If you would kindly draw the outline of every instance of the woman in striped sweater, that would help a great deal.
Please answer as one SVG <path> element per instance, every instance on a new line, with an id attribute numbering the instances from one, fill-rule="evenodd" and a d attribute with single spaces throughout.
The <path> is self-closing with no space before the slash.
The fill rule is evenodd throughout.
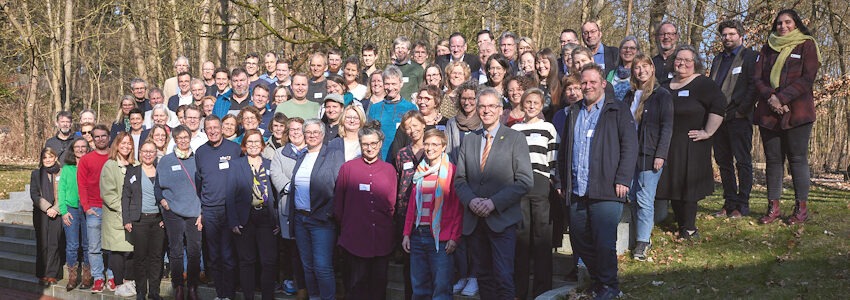
<path id="1" fill-rule="evenodd" d="M 549 200 L 550 184 L 558 188 L 556 168 L 557 149 L 559 140 L 554 126 L 540 117 L 544 104 L 545 93 L 541 89 L 535 88 L 530 88 L 522 96 L 521 104 L 526 115 L 525 122 L 514 124 L 511 128 L 523 133 L 529 146 L 530 159 L 534 175 L 534 185 L 531 191 L 522 198 L 521 205 L 523 221 L 517 231 L 517 241 L 515 270 L 514 275 L 516 290 L 515 298 L 527 299 L 529 288 L 529 273 L 531 257 L 534 257 L 534 279 L 532 291 L 532 298 L 537 296 L 552 288 L 552 224 L 550 220 L 550 205 Z"/>

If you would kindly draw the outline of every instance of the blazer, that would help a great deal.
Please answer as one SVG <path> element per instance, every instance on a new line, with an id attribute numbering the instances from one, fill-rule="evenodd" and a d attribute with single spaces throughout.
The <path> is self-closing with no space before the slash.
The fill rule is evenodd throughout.
<path id="1" fill-rule="evenodd" d="M 296 153 L 291 144 L 288 143 L 276 150 L 274 156 L 271 161 L 271 167 L 270 169 L 272 181 L 278 194 L 278 215 L 281 231 L 282 238 L 292 239 L 294 237 L 290 235 L 290 227 L 289 218 L 290 214 L 289 197 L 290 184 L 292 180 L 292 175 L 298 156 L 303 153 Z"/>
<path id="2" fill-rule="evenodd" d="M 755 93 L 755 87 L 753 77 L 757 53 L 750 48 L 742 46 L 736 55 L 736 59 L 739 57 L 741 61 L 740 72 L 735 72 L 736 65 L 733 63 L 728 71 L 726 79 L 731 85 L 731 93 L 727 95 L 727 104 L 724 120 L 731 120 L 736 118 L 736 113 L 745 117 L 746 119 L 751 120 L 754 105 Z M 711 77 L 713 81 L 716 78 L 718 70 L 723 58 L 722 52 L 714 57 L 711 67 Z M 724 83 L 720 83 L 722 88 Z M 724 90 L 724 95 L 728 92 Z"/>
<path id="3" fill-rule="evenodd" d="M 122 193 L 122 214 L 123 224 L 128 224 L 134 222 L 139 221 L 141 217 L 142 205 L 142 187 L 141 180 L 145 179 L 142 174 L 143 170 L 140 164 L 135 166 L 128 166 L 126 171 Z M 155 201 L 157 208 L 161 207 L 159 201 Z"/>
<path id="4" fill-rule="evenodd" d="M 525 135 L 501 124 L 493 139 L 487 163 L 482 171 L 480 165 L 480 160 L 484 131 L 480 130 L 466 135 L 459 150 L 456 168 L 455 183 L 456 192 L 464 208 L 463 223 L 463 235 L 470 235 L 476 227 L 479 217 L 468 208 L 472 198 L 490 198 L 496 208 L 485 220 L 490 229 L 496 232 L 502 232 L 508 227 L 523 221 L 520 206 L 520 199 L 533 187 L 533 177 L 528 147 Z"/>
<path id="5" fill-rule="evenodd" d="M 605 65 L 604 70 L 604 74 L 609 74 L 612 70 L 616 70 L 619 64 L 619 48 L 614 46 L 607 46 L 603 44 L 604 48 L 604 59 Z"/>
<path id="6" fill-rule="evenodd" d="M 481 65 L 480 59 L 477 55 L 469 53 L 465 53 L 462 59 L 469 67 L 472 73 L 480 69 Z M 444 55 L 435 57 L 435 64 L 439 65 L 442 70 L 445 71 L 445 68 L 451 60 L 451 54 Z"/>
<path id="7" fill-rule="evenodd" d="M 646 100 L 644 104 L 642 117 L 637 129 L 638 151 L 637 171 L 641 171 L 652 170 L 655 158 L 667 159 L 668 151 L 670 146 L 672 135 L 674 119 L 672 96 L 669 91 L 657 85 L 652 93 Z M 629 108 L 633 102 L 640 99 L 635 99 L 634 91 L 629 90 L 623 99 Z"/>
<path id="8" fill-rule="evenodd" d="M 816 121 L 816 115 L 814 105 L 813 86 L 820 64 L 818 60 L 816 45 L 810 39 L 795 47 L 782 68 L 779 87 L 775 89 L 771 86 L 769 81 L 771 69 L 779 54 L 767 45 L 763 46 L 754 70 L 754 81 L 758 98 L 754 114 L 754 123 L 764 128 L 777 131 L 789 129 Z M 786 113 L 781 116 L 772 111 L 767 101 L 771 95 L 776 95 L 781 103 L 789 106 L 790 112 Z"/>
<path id="9" fill-rule="evenodd" d="M 322 146 L 312 170 L 310 181 L 310 200 L 311 212 L 310 217 L 318 219 L 322 221 L 330 221 L 333 217 L 333 198 L 335 185 L 339 170 L 344 162 L 344 148 L 340 147 L 341 143 L 329 143 Z M 298 156 L 292 174 L 292 180 L 288 199 L 289 211 L 295 212 L 295 195 L 297 188 L 294 183 L 294 179 L 307 153 Z M 294 228 L 290 227 L 290 233 L 294 235 Z M 294 214 L 290 214 L 290 224 L 292 224 L 291 219 Z"/>
<path id="10" fill-rule="evenodd" d="M 229 181 L 225 206 L 229 229 L 247 224 L 250 216 L 250 212 L 253 208 L 252 204 L 253 198 L 253 174 L 247 156 L 243 156 L 231 161 L 231 170 L 228 174 L 228 183 Z M 271 210 L 271 214 L 274 224 L 279 224 L 277 202 L 278 196 L 277 190 L 272 181 L 270 174 L 271 161 L 267 159 L 263 158 L 261 162 L 267 173 L 268 186 L 271 205 L 266 204 L 267 209 Z"/>
<path id="11" fill-rule="evenodd" d="M 606 97 L 596 126 L 591 144 L 591 148 L 588 178 L 589 183 L 586 195 L 590 199 L 626 202 L 628 197 L 617 197 L 615 188 L 615 184 L 631 186 L 637 159 L 637 135 L 633 118 L 629 109 L 624 102 Z M 560 174 L 567 205 L 571 203 L 572 179 L 572 162 L 574 131 L 580 108 L 584 109 L 583 105 L 584 101 L 579 101 L 570 106 L 566 113 L 567 121 L 563 130 L 559 152 L 558 166 L 559 170 L 564 170 Z"/>

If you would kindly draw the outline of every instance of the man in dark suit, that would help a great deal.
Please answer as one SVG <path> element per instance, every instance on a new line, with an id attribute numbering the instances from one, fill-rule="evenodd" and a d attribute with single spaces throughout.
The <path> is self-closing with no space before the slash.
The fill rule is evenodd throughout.
<path id="1" fill-rule="evenodd" d="M 478 93 L 477 100 L 477 110 L 482 123 L 483 129 L 465 137 L 459 152 L 455 182 L 456 192 L 464 207 L 463 234 L 468 238 L 470 250 L 477 258 L 481 265 L 479 282 L 481 299 L 513 299 L 515 295 L 513 279 L 517 224 L 522 220 L 520 205 L 520 198 L 529 191 L 533 183 L 531 166 L 527 144 L 524 135 L 499 123 L 499 117 L 503 108 L 500 94 L 495 89 L 487 87 Z"/>
<path id="2" fill-rule="evenodd" d="M 655 29 L 655 35 L 659 53 L 651 59 L 655 66 L 655 76 L 658 83 L 666 82 L 672 78 L 672 69 L 673 59 L 671 58 L 678 44 L 679 39 L 678 30 L 675 24 L 669 21 L 664 21 Z"/>
<path id="3" fill-rule="evenodd" d="M 728 104 L 723 122 L 714 135 L 714 152 L 715 160 L 719 167 L 724 193 L 725 202 L 723 207 L 716 215 L 722 217 L 730 217 L 737 218 L 749 214 L 749 198 L 753 180 L 752 159 L 752 116 L 755 93 L 755 87 L 752 76 L 755 64 L 757 53 L 751 49 L 743 46 L 743 26 L 739 20 L 727 20 L 719 23 L 718 30 L 724 47 L 724 51 L 715 56 L 712 63 L 710 76 L 721 88 L 726 98 Z"/>
<path id="4" fill-rule="evenodd" d="M 617 230 L 637 162 L 637 136 L 634 120 L 627 104 L 605 96 L 604 88 L 607 84 L 600 66 L 588 64 L 580 72 L 584 99 L 570 106 L 566 112 L 566 120 L 557 161 L 565 198 L 569 207 L 570 239 L 574 251 L 586 264 L 594 284 L 590 290 L 595 295 L 593 299 L 612 299 L 620 295 L 616 252 Z"/>
<path id="5" fill-rule="evenodd" d="M 594 62 L 601 66 L 604 70 L 604 74 L 608 74 L 612 70 L 617 68 L 619 57 L 619 50 L 617 47 L 609 46 L 605 46 L 602 42 L 602 31 L 598 21 L 587 21 L 581 26 L 583 43 L 584 41 L 586 48 L 589 48 L 594 55 Z"/>
<path id="6" fill-rule="evenodd" d="M 461 60 L 461 61 L 466 62 L 472 71 L 476 71 L 480 69 L 480 65 L 479 58 L 475 55 L 467 53 L 467 43 L 464 36 L 458 32 L 451 33 L 449 40 L 449 46 L 451 53 L 447 55 L 439 56 L 435 59 L 435 63 L 443 70 L 445 70 L 446 65 L 450 62 Z"/>

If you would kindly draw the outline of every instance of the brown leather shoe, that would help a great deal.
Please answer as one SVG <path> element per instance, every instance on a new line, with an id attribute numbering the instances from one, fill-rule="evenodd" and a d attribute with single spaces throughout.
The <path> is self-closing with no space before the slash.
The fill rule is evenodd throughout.
<path id="1" fill-rule="evenodd" d="M 791 225 L 804 223 L 808 218 L 808 214 L 806 205 L 807 201 L 797 201 L 795 205 L 794 213 L 786 220 L 787 224 Z"/>
<path id="2" fill-rule="evenodd" d="M 735 219 L 740 218 L 743 216 L 741 212 L 740 211 L 736 209 L 737 210 L 733 210 L 730 214 L 729 212 L 729 218 Z"/>
<path id="3" fill-rule="evenodd" d="M 66 286 L 66 291 L 70 291 L 77 287 L 79 284 L 79 278 L 78 273 L 79 265 L 77 264 L 73 266 L 67 266 L 68 276 L 68 282 Z"/>
<path id="4" fill-rule="evenodd" d="M 726 217 L 728 216 L 727 211 L 725 208 L 722 208 L 721 210 L 713 214 L 714 217 L 721 218 Z"/>
<path id="5" fill-rule="evenodd" d="M 769 200 L 767 213 L 758 221 L 762 224 L 768 224 L 773 222 L 781 217 L 780 204 L 780 200 Z"/>

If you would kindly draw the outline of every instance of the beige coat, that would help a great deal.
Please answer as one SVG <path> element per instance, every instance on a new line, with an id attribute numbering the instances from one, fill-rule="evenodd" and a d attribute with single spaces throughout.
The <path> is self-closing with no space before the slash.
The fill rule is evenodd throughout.
<path id="1" fill-rule="evenodd" d="M 131 252 L 135 249 L 129 241 L 130 234 L 124 228 L 122 219 L 122 194 L 125 175 L 126 171 L 126 167 L 120 165 L 117 161 L 110 159 L 105 164 L 101 172 L 100 185 L 101 197 L 103 198 L 102 235 L 102 248 L 111 251 Z"/>

